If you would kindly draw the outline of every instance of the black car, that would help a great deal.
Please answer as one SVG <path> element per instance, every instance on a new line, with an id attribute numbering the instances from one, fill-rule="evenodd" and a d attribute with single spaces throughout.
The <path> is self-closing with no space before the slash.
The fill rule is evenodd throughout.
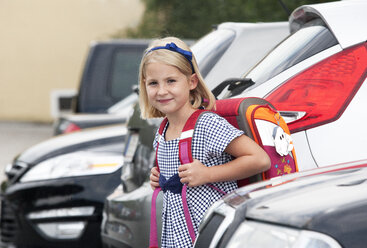
<path id="1" fill-rule="evenodd" d="M 194 248 L 209 247 L 222 247 L 235 248 L 244 247 L 259 248 L 272 247 L 309 248 L 313 247 L 334 248 L 359 248 L 366 247 L 367 239 L 367 184 L 367 160 L 335 165 L 287 175 L 276 179 L 255 184 L 238 189 L 213 205 L 208 211 L 199 229 L 199 233 Z"/>
<path id="2" fill-rule="evenodd" d="M 109 110 L 110 107 L 122 100 L 129 101 L 130 96 L 133 91 L 132 86 L 138 83 L 138 71 L 141 58 L 144 51 L 148 46 L 150 40 L 146 39 L 115 39 L 115 40 L 92 42 L 82 72 L 77 95 L 72 99 L 71 110 L 72 114 L 62 114 L 54 123 L 54 134 L 67 133 L 85 128 L 125 122 L 127 118 L 126 114 L 122 113 L 120 114 L 113 110 Z M 109 113 L 116 114 L 117 115 L 109 115 Z"/>
<path id="3" fill-rule="evenodd" d="M 100 228 L 103 206 L 105 199 L 121 182 L 122 153 L 126 132 L 126 125 L 116 125 L 108 127 L 93 129 L 55 137 L 30 148 L 15 158 L 13 162 L 6 169 L 7 180 L 1 183 L 1 201 L 0 230 L 1 238 L 0 247 L 43 247 L 47 248 L 58 247 L 101 247 Z"/>

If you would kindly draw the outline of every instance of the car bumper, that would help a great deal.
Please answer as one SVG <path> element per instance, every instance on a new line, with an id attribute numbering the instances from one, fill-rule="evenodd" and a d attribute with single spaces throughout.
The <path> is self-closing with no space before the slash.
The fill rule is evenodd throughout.
<path id="1" fill-rule="evenodd" d="M 119 239 L 115 239 L 108 235 L 102 233 L 101 235 L 103 246 L 103 248 L 132 248 L 132 247 L 126 244 L 122 243 Z"/>
<path id="2" fill-rule="evenodd" d="M 25 247 L 45 247 L 50 248 L 55 247 L 101 247 L 100 228 L 102 217 L 103 206 L 105 199 L 120 183 L 121 170 L 118 170 L 112 174 L 65 178 L 25 183 L 15 183 L 7 187 L 2 194 L 1 201 L 1 222 L 0 226 L 1 242 L 2 247 L 8 247 L 14 245 L 18 248 Z"/>
<path id="3" fill-rule="evenodd" d="M 117 188 L 114 193 L 107 197 L 106 202 L 104 206 L 102 226 L 102 240 L 104 247 L 108 248 L 123 247 L 149 247 L 150 214 L 152 194 L 153 192 L 150 186 L 149 182 L 145 182 L 141 187 L 129 193 L 123 192 L 121 188 Z M 161 230 L 162 225 L 160 216 L 163 202 L 163 194 L 159 194 L 157 201 L 157 230 Z M 160 240 L 160 232 L 158 232 L 158 240 Z"/>

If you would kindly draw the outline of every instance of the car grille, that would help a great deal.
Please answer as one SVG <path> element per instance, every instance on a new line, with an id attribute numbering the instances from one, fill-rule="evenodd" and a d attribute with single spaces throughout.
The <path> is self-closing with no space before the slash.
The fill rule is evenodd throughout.
<path id="1" fill-rule="evenodd" d="M 14 213 L 5 200 L 1 200 L 0 225 L 0 244 L 1 246 L 6 245 L 11 245 L 14 241 L 17 228 L 17 224 L 15 220 L 15 216 Z"/>

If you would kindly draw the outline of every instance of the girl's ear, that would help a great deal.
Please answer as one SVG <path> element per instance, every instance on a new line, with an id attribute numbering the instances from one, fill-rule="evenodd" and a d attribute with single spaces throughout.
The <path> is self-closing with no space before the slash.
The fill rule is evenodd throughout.
<path id="1" fill-rule="evenodd" d="M 191 90 L 195 89 L 197 87 L 199 79 L 198 78 L 196 73 L 195 73 L 191 75 L 189 79 L 190 89 Z"/>

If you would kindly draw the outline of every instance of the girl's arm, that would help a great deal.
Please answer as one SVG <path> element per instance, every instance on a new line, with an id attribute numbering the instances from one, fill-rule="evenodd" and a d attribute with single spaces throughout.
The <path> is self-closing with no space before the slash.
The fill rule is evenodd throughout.
<path id="1" fill-rule="evenodd" d="M 224 151 L 236 158 L 235 159 L 225 164 L 209 167 L 207 167 L 198 160 L 194 160 L 194 162 L 182 165 L 179 168 L 179 174 L 182 183 L 187 183 L 189 187 L 199 186 L 204 184 L 225 181 L 233 181 L 249 177 L 267 170 L 270 168 L 270 159 L 266 152 L 255 142 L 250 138 L 245 135 L 241 135 L 231 141 Z"/>

